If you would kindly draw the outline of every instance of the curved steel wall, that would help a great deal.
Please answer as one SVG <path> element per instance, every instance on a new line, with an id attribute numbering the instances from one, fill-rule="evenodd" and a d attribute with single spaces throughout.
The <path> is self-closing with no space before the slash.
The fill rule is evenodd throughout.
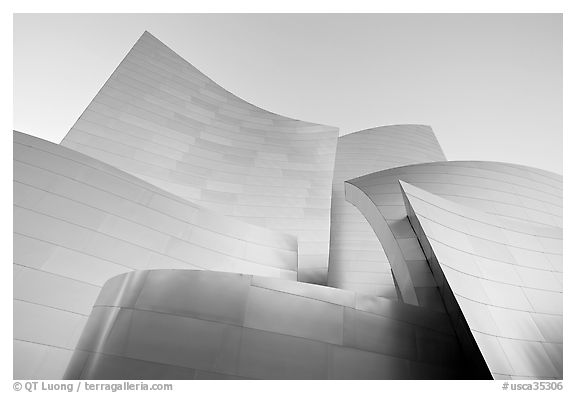
<path id="1" fill-rule="evenodd" d="M 562 176 L 537 169 L 509 163 L 474 161 L 450 161 L 448 162 L 434 162 L 400 167 L 374 173 L 348 181 L 352 184 L 360 188 L 372 198 L 381 210 L 388 210 L 390 206 L 401 206 L 402 202 L 397 181 L 399 179 L 452 201 L 504 218 L 535 224 L 557 227 L 562 227 Z"/>
<path id="2" fill-rule="evenodd" d="M 297 243 L 294 237 L 220 216 L 108 165 L 66 148 L 15 131 L 14 143 L 14 378 L 56 379 L 61 377 L 87 317 L 103 283 L 111 277 L 132 270 L 156 268 L 204 269 L 246 273 L 296 280 Z"/>
<path id="3" fill-rule="evenodd" d="M 410 219 L 422 244 L 455 325 L 468 327 L 494 378 L 510 379 L 563 378 L 562 272 L 562 229 L 504 219 L 453 202 L 401 181 Z"/>
<path id="4" fill-rule="evenodd" d="M 331 188 L 338 129 L 288 118 L 263 110 L 238 98 L 215 83 L 147 32 L 137 42 L 65 137 L 62 144 L 115 166 L 177 195 L 228 216 L 237 218 L 250 223 L 298 236 L 300 281 L 325 283 L 328 262 Z"/>
<path id="5" fill-rule="evenodd" d="M 487 212 L 501 218 L 521 223 L 545 225 L 552 228 L 554 224 L 561 224 L 562 208 L 562 182 L 560 176 L 531 168 L 510 164 L 492 162 L 458 161 L 419 164 L 400 167 L 374 173 L 348 181 L 346 185 L 346 198 L 360 209 L 375 230 L 390 261 L 404 301 L 411 304 L 426 306 L 441 310 L 442 306 L 436 284 L 426 263 L 426 259 L 420 248 L 416 235 L 406 220 L 403 226 L 393 225 L 391 219 L 401 216 L 407 216 L 398 182 L 399 179 L 446 198 Z"/>
<path id="6" fill-rule="evenodd" d="M 380 170 L 408 164 L 432 161 L 444 161 L 445 157 L 430 127 L 421 125 L 394 125 L 365 130 L 342 136 L 338 140 L 333 182 L 330 236 L 330 253 L 328 275 L 328 286 L 357 291 L 368 294 L 397 299 L 396 289 L 386 255 L 371 226 L 357 208 L 345 200 L 344 181 Z M 390 226 L 402 230 L 408 223 L 405 213 L 386 216 Z"/>
<path id="7" fill-rule="evenodd" d="M 273 379 L 432 379 L 490 377 L 479 370 L 467 368 L 447 315 L 433 312 L 389 300 L 316 285 L 228 273 L 159 270 L 128 273 L 111 279 L 103 288 L 66 374 L 67 379 L 234 379 L 240 378 Z"/>

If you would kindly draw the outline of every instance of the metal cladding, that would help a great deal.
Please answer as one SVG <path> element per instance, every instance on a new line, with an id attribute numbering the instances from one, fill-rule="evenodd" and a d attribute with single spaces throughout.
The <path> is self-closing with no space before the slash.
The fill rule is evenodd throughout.
<path id="1" fill-rule="evenodd" d="M 112 277 L 127 271 L 160 268 L 187 269 L 205 269 L 253 274 L 296 280 L 297 254 L 296 238 L 221 216 L 171 194 L 115 168 L 67 148 L 23 134 L 14 132 L 14 370 L 16 378 L 60 378 L 66 366 L 94 302 L 103 284 Z"/>
<path id="2" fill-rule="evenodd" d="M 72 128 L 60 146 L 15 131 L 14 136 L 14 379 L 507 379 L 562 378 L 562 176 L 531 168 L 504 163 L 447 161 L 429 126 L 407 125 L 380 127 L 337 138 L 337 129 L 283 117 L 252 106 L 220 87 L 152 36 L 145 32 Z"/>
<path id="3" fill-rule="evenodd" d="M 126 273 L 108 281 L 99 296 L 65 377 L 71 379 L 196 379 L 397 379 L 464 378 L 471 375 L 464 367 L 466 363 L 447 315 L 421 309 L 394 301 L 316 285 L 229 273 L 163 270 Z"/>
<path id="4" fill-rule="evenodd" d="M 390 169 L 347 181 L 345 197 L 360 209 L 375 229 L 390 262 L 404 300 L 415 294 L 415 303 L 424 307 L 445 308 L 452 318 L 457 329 L 461 342 L 473 353 L 480 350 L 494 378 L 562 378 L 562 180 L 558 175 L 517 165 L 488 162 L 436 162 Z M 390 215 L 404 211 L 411 223 L 400 233 L 389 222 Z M 408 257 L 404 239 L 411 239 L 413 258 Z"/>
<path id="5" fill-rule="evenodd" d="M 410 219 L 418 235 L 448 305 L 452 302 L 451 312 L 455 325 L 467 325 L 495 379 L 514 379 L 563 378 L 562 268 L 559 264 L 562 254 L 562 229 L 521 223 L 502 219 L 452 202 L 405 183 L 401 183 Z"/>
<path id="6" fill-rule="evenodd" d="M 63 140 L 63 145 L 110 164 L 181 197 L 230 217 L 297 236 L 299 251 L 299 280 L 325 284 L 328 264 L 331 186 L 338 132 L 337 128 L 290 119 L 261 109 L 238 98 L 215 83 L 146 31 L 140 38 L 95 97 Z"/>
<path id="7" fill-rule="evenodd" d="M 381 170 L 409 164 L 433 161 L 444 161 L 445 157 L 430 127 L 421 125 L 396 125 L 375 128 L 356 132 L 342 136 L 338 140 L 333 182 L 330 236 L 330 251 L 328 279 L 327 285 L 393 299 L 397 298 L 396 288 L 386 255 L 372 228 L 358 209 L 345 200 L 344 181 Z M 403 210 L 388 216 L 391 227 L 401 229 L 409 224 Z"/>
<path id="8" fill-rule="evenodd" d="M 562 176 L 553 173 L 529 167 L 507 163 L 476 161 L 451 161 L 447 162 L 432 162 L 419 165 L 403 166 L 349 180 L 346 182 L 361 189 L 372 198 L 385 215 L 394 206 L 403 206 L 398 179 L 455 202 L 504 218 L 534 224 L 555 227 L 562 227 Z"/>
<path id="9" fill-rule="evenodd" d="M 444 308 L 437 287 L 418 239 L 408 220 L 399 184 L 401 180 L 448 199 L 509 220 L 551 227 L 562 224 L 562 182 L 560 176 L 532 168 L 498 162 L 453 161 L 449 162 L 436 162 L 398 167 L 366 175 L 346 182 L 346 199 L 357 207 L 371 224 L 386 253 L 403 300 L 410 304 L 432 307 L 440 311 Z M 561 255 L 556 263 L 561 265 Z"/>

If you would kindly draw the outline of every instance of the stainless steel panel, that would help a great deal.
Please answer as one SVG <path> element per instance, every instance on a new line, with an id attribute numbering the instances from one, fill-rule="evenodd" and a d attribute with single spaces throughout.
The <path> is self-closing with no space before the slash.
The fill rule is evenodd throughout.
<path id="1" fill-rule="evenodd" d="M 129 274 L 125 274 L 114 277 L 108 280 L 100 292 L 95 302 L 95 306 L 112 306 L 119 307 L 134 308 L 139 295 L 146 281 L 149 271 L 134 271 Z"/>
<path id="2" fill-rule="evenodd" d="M 549 314 L 562 315 L 563 311 L 563 294 L 559 292 L 554 292 L 528 288 L 522 288 L 524 294 L 530 303 L 534 311 L 536 312 Z"/>
<path id="3" fill-rule="evenodd" d="M 554 366 L 540 342 L 529 342 L 499 338 L 498 340 L 506 354 L 506 356 L 509 360 L 514 371 L 514 374 L 520 376 L 533 376 L 539 378 L 561 378 L 561 374 Z"/>
<path id="4" fill-rule="evenodd" d="M 40 269 L 45 262 L 50 259 L 51 255 L 56 251 L 57 246 L 40 240 L 21 235 L 14 233 L 13 238 L 13 249 L 14 263 L 32 268 Z"/>
<path id="5" fill-rule="evenodd" d="M 552 343 L 562 343 L 563 339 L 563 316 L 535 313 L 531 313 L 531 317 L 534 322 L 537 326 L 539 330 L 545 341 Z"/>
<path id="6" fill-rule="evenodd" d="M 333 347 L 331 358 L 332 366 L 332 374 L 334 379 L 345 379 L 349 380 L 356 379 L 408 379 L 410 375 L 410 363 L 408 360 L 360 350 L 344 347 Z"/>
<path id="7" fill-rule="evenodd" d="M 560 282 L 555 277 L 553 272 L 537 269 L 528 268 L 517 266 L 516 270 L 522 281 L 522 286 L 531 288 L 548 290 L 551 291 L 562 292 L 562 286 Z"/>
<path id="8" fill-rule="evenodd" d="M 396 239 L 401 250 L 405 260 L 406 261 L 424 260 L 425 258 L 419 243 L 415 237 L 413 238 Z"/>
<path id="9" fill-rule="evenodd" d="M 250 283 L 250 277 L 242 275 L 216 275 L 200 271 L 195 272 L 185 271 L 178 273 L 168 270 L 151 271 L 147 276 L 145 284 L 139 294 L 134 306 L 136 309 L 164 312 L 172 314 L 186 316 L 231 324 L 242 325 Z"/>
<path id="10" fill-rule="evenodd" d="M 192 368 L 211 369 L 216 361 L 219 353 L 219 346 L 229 331 L 241 328 L 234 328 L 228 325 L 166 314 L 134 310 L 125 344 L 126 348 L 124 352 L 126 356 L 142 360 L 148 360 Z M 189 339 L 193 337 L 202 339 Z"/>
<path id="11" fill-rule="evenodd" d="M 514 247 L 509 247 L 509 250 L 514 257 L 514 259 L 518 265 L 523 266 L 546 270 L 554 270 L 553 264 L 549 260 L 550 254 L 546 254 L 542 252 L 538 252 Z M 560 260 L 561 263 L 561 257 Z"/>
<path id="12" fill-rule="evenodd" d="M 474 338 L 482 350 L 482 354 L 487 363 L 490 367 L 491 373 L 510 375 L 515 373 L 502 346 L 497 337 L 481 333 L 476 331 L 472 331 Z"/>
<path id="13" fill-rule="evenodd" d="M 504 244 L 485 240 L 474 236 L 468 236 L 468 240 L 472 245 L 474 249 L 474 254 L 478 255 L 482 257 L 499 261 L 507 263 L 515 263 L 512 255 Z"/>
<path id="14" fill-rule="evenodd" d="M 50 257 L 43 265 L 42 270 L 57 275 L 66 277 L 100 287 L 104 284 L 109 277 L 131 271 L 128 267 L 108 262 L 90 255 L 59 247 L 52 253 Z"/>
<path id="15" fill-rule="evenodd" d="M 481 280 L 480 282 L 483 288 L 484 288 L 489 299 L 489 304 L 500 307 L 509 308 L 516 310 L 532 311 L 533 309 L 532 305 L 526 297 L 521 287 L 512 285 L 498 283 L 493 281 Z"/>
<path id="16" fill-rule="evenodd" d="M 518 286 L 522 286 L 522 281 L 518 273 L 518 267 L 512 264 L 504 263 L 490 259 L 477 256 L 475 256 L 476 265 L 481 272 L 480 276 L 488 280 Z"/>
<path id="17" fill-rule="evenodd" d="M 243 329 L 241 349 L 238 358 L 238 371 L 239 375 L 250 378 L 267 379 L 324 379 L 328 377 L 328 362 L 329 344 L 286 335 L 251 329 Z"/>
<path id="18" fill-rule="evenodd" d="M 253 276 L 251 284 L 252 286 L 264 288 L 286 293 L 296 295 L 349 307 L 354 307 L 355 303 L 355 295 L 353 292 L 345 291 L 334 288 L 327 287 L 316 285 L 263 277 Z"/>
<path id="19" fill-rule="evenodd" d="M 88 315 L 91 309 L 92 305 L 100 290 L 100 287 L 53 274 L 16 265 L 14 265 L 14 299 L 22 300 L 28 302 L 47 306 L 76 313 L 82 315 Z"/>
<path id="20" fill-rule="evenodd" d="M 471 330 L 487 334 L 493 336 L 500 336 L 501 334 L 492 314 L 490 313 L 491 307 L 485 304 L 470 300 L 460 296 L 456 296 L 457 301 L 463 311 L 465 310 L 466 321 Z"/>
<path id="21" fill-rule="evenodd" d="M 342 344 L 343 334 L 343 307 L 333 304 L 256 287 L 251 287 L 248 294 L 248 300 L 244 322 L 244 326 L 252 328 L 313 339 L 329 343 Z"/>
<path id="22" fill-rule="evenodd" d="M 34 343 L 40 343 L 64 349 L 74 349 L 84 326 L 87 317 L 66 311 L 26 302 L 22 301 L 14 301 L 13 315 L 14 339 Z M 42 326 L 42 329 L 38 329 L 37 326 Z"/>
<path id="23" fill-rule="evenodd" d="M 413 360 L 417 360 L 417 352 L 415 326 L 406 323 L 372 314 L 346 308 L 344 320 L 344 340 L 343 345 L 405 359 Z"/>
<path id="24" fill-rule="evenodd" d="M 95 352 L 108 354 L 118 356 L 124 355 L 129 341 L 129 335 L 131 331 L 131 326 L 133 314 L 133 310 L 113 307 L 100 307 L 96 306 L 93 310 L 80 339 L 77 346 L 77 350 L 84 352 Z"/>
<path id="25" fill-rule="evenodd" d="M 139 380 L 145 380 L 149 379 L 158 380 L 184 380 L 195 379 L 198 370 L 153 362 L 149 362 L 123 357 L 112 356 L 99 353 L 86 353 L 85 355 L 90 357 L 85 362 L 84 368 L 79 372 L 73 372 L 67 369 L 68 378 L 73 379 L 112 380 L 122 379 Z"/>
<path id="26" fill-rule="evenodd" d="M 559 378 L 562 379 L 563 377 L 563 344 L 543 343 L 542 344 L 551 361 L 556 368 L 558 372 Z"/>
<path id="27" fill-rule="evenodd" d="M 429 241 L 436 257 L 441 265 L 443 265 L 460 272 L 464 272 L 479 277 L 484 277 L 483 270 L 479 265 L 483 263 L 484 259 L 463 251 L 457 248 L 454 248 L 435 240 L 430 239 Z M 426 228 L 425 231 L 427 233 Z"/>
<path id="28" fill-rule="evenodd" d="M 497 307 L 489 306 L 490 313 L 498 328 L 501 337 L 533 341 L 543 341 L 544 339 L 538 327 L 534 322 L 532 318 L 532 314 L 528 312 L 501 308 Z"/>
<path id="29" fill-rule="evenodd" d="M 74 351 L 65 349 L 17 340 L 14 340 L 13 344 L 14 350 L 14 379 L 49 379 L 60 378 L 64 373 Z"/>

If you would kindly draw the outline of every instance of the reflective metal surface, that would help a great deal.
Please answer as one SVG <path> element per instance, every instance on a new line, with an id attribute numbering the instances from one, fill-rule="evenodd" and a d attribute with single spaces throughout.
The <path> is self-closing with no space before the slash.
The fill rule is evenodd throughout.
<path id="1" fill-rule="evenodd" d="M 401 185 L 411 220 L 421 242 L 429 245 L 427 256 L 438 281 L 447 287 L 441 291 L 447 303 L 454 302 L 457 306 L 450 311 L 453 320 L 464 319 L 469 330 L 472 335 L 494 378 L 520 378 L 524 379 L 553 378 L 563 379 L 562 352 L 547 349 L 562 345 L 562 288 L 561 273 L 546 260 L 549 255 L 561 256 L 561 246 L 545 248 L 542 244 L 562 244 L 562 230 L 548 228 L 546 236 L 540 236 L 538 227 L 543 224 L 521 224 L 473 209 L 448 200 L 401 181 Z M 447 228 L 460 232 L 466 239 L 456 243 L 439 228 Z M 522 259 L 514 259 L 514 249 L 528 251 L 533 254 L 524 253 Z M 472 246 L 472 250 L 461 251 L 466 243 Z M 459 226 L 450 216 L 458 217 Z M 531 255 L 538 256 L 529 260 Z M 538 307 L 545 304 L 546 308 Z"/>
<path id="2" fill-rule="evenodd" d="M 530 261 L 541 259 L 545 244 L 554 258 L 561 254 L 560 243 L 548 236 L 549 232 L 554 233 L 561 223 L 562 209 L 562 182 L 560 176 L 535 169 L 511 164 L 470 161 L 449 161 L 403 166 L 369 174 L 346 182 L 346 199 L 355 205 L 369 221 L 385 251 L 404 302 L 443 310 L 435 281 L 417 242 L 416 235 L 406 217 L 406 213 L 398 180 L 404 181 L 447 199 L 512 222 L 515 227 L 528 226 L 544 236 L 536 243 L 531 235 L 509 232 L 504 234 L 502 230 L 478 221 L 467 221 L 458 215 L 432 206 L 426 206 L 428 213 L 449 222 L 450 226 L 430 227 L 426 229 L 444 239 L 450 249 L 475 254 L 487 260 L 498 259 L 512 264 L 516 259 Z M 495 240 L 503 236 L 516 247 L 508 249 Z M 494 265 L 487 261 L 482 267 L 487 275 Z M 468 291 L 474 290 L 461 279 L 457 282 Z M 471 231 L 486 237 L 465 237 Z M 528 244 L 538 244 L 539 248 L 530 250 Z M 528 275 L 531 270 L 520 269 L 520 274 Z M 492 274 L 502 275 L 502 269 L 497 268 Z M 532 280 L 540 281 L 540 277 L 532 276 Z M 453 262 L 458 264 L 459 258 L 452 258 Z M 551 282 L 543 277 L 541 283 Z M 513 293 L 509 293 L 508 299 L 513 299 Z"/>
<path id="3" fill-rule="evenodd" d="M 128 271 L 152 268 L 205 269 L 249 273 L 295 281 L 297 273 L 297 243 L 294 237 L 220 216 L 117 169 L 67 148 L 15 132 L 14 142 L 14 378 L 33 378 L 41 376 L 52 379 L 60 379 L 101 287 L 109 278 Z M 141 293 L 142 308 L 155 308 L 169 293 Z M 198 282 L 188 290 L 192 296 L 195 290 L 205 297 L 218 290 L 214 282 Z M 60 360 L 53 362 L 27 362 L 30 356 L 41 358 L 55 356 Z M 236 309 L 232 300 L 224 302 L 220 307 Z M 159 285 L 165 292 L 173 289 Z M 177 299 L 173 307 L 180 307 Z"/>
<path id="4" fill-rule="evenodd" d="M 344 181 L 374 172 L 398 166 L 431 161 L 444 161 L 445 157 L 430 127 L 421 125 L 394 125 L 359 131 L 338 138 L 332 190 L 330 240 L 330 255 L 328 271 L 328 285 L 335 287 L 393 299 L 398 297 L 388 259 L 373 229 L 361 212 L 352 204 L 345 199 Z M 403 209 L 396 209 L 399 211 L 390 214 L 387 222 L 401 235 L 407 223 Z M 412 232 L 409 223 L 407 229 Z"/>
<path id="5" fill-rule="evenodd" d="M 63 145 L 110 164 L 198 205 L 248 223 L 294 235 L 298 238 L 299 262 L 299 281 L 326 283 L 328 262 L 331 188 L 338 129 L 288 118 L 263 110 L 240 99 L 215 83 L 146 31 L 110 77 L 62 141 Z"/>
<path id="6" fill-rule="evenodd" d="M 110 280 L 104 286 L 90 317 L 65 376 L 71 379 L 112 379 L 127 376 L 136 379 L 184 378 L 189 379 L 233 378 L 282 379 L 393 379 L 467 378 L 482 376 L 477 370 L 467 368 L 455 334 L 450 328 L 447 315 L 364 294 L 360 301 L 353 292 L 303 283 L 292 283 L 290 289 L 285 290 L 276 285 L 274 289 L 266 289 L 268 279 L 239 274 L 184 270 L 152 270 L 122 274 Z M 369 311 L 365 306 L 370 299 L 382 305 L 377 311 Z"/>

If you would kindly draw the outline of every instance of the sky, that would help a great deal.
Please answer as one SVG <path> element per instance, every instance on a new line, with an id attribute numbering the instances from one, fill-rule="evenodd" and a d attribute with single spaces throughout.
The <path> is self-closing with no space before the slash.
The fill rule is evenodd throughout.
<path id="1" fill-rule="evenodd" d="M 14 19 L 14 129 L 59 143 L 141 34 L 147 30 L 224 88 L 258 107 L 289 117 L 339 127 L 341 134 L 391 124 L 426 124 L 432 127 L 449 160 L 480 160 L 510 162 L 562 173 L 562 14 L 15 14 Z"/>

